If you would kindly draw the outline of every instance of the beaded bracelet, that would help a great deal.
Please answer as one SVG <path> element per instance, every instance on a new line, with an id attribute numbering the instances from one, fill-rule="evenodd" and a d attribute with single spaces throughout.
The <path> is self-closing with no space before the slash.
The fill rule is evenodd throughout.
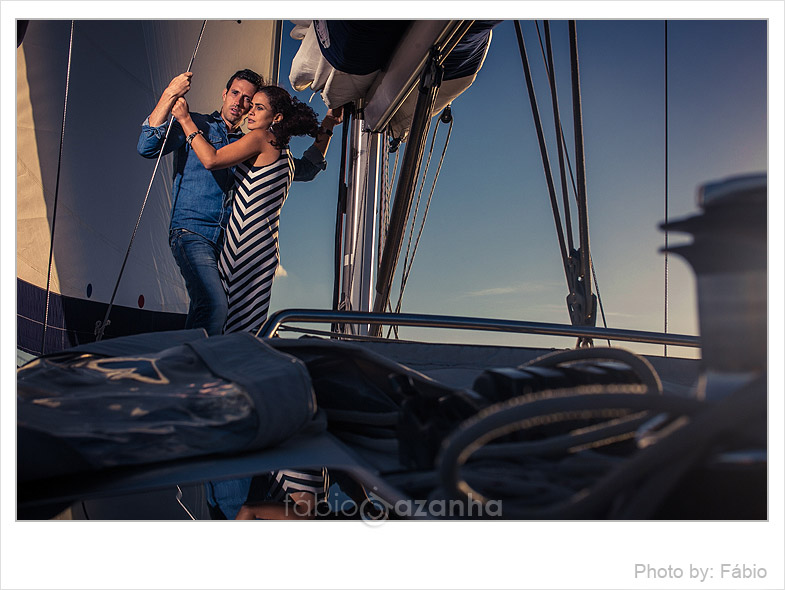
<path id="1" fill-rule="evenodd" d="M 199 130 L 197 130 L 189 135 L 186 139 L 186 143 L 190 146 L 194 138 L 198 135 L 203 135 L 203 131 Z"/>

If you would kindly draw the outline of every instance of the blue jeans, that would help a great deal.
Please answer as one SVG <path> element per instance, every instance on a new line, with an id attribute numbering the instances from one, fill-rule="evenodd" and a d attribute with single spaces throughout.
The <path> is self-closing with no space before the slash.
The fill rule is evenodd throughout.
<path id="1" fill-rule="evenodd" d="M 185 281 L 190 300 L 189 311 L 187 316 L 185 329 L 204 328 L 209 335 L 221 335 L 228 313 L 227 297 L 218 271 L 218 260 L 220 253 L 220 247 L 200 235 L 184 229 L 174 229 L 170 234 L 170 246 L 181 273 Z"/>
<path id="2" fill-rule="evenodd" d="M 246 478 L 233 480 L 211 481 L 205 482 L 206 499 L 209 505 L 213 508 L 219 508 L 227 520 L 234 520 L 238 512 L 245 502 L 248 495 L 252 478 Z"/>

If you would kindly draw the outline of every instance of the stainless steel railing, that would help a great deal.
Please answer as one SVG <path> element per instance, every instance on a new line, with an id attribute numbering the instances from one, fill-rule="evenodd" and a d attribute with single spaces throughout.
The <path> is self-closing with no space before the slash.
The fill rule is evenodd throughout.
<path id="1" fill-rule="evenodd" d="M 609 340 L 700 348 L 700 339 L 695 336 L 659 333 L 631 330 L 604 328 L 488 318 L 420 314 L 322 310 L 314 309 L 284 309 L 273 313 L 257 333 L 257 337 L 273 337 L 285 323 L 331 323 L 384 325 L 488 331 L 556 336 L 585 337 Z"/>

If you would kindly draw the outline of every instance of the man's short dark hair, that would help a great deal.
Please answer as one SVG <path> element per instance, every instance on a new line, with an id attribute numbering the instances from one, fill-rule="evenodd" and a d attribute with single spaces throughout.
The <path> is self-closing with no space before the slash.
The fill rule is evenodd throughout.
<path id="1" fill-rule="evenodd" d="M 236 72 L 229 80 L 226 85 L 226 90 L 229 90 L 234 80 L 239 79 L 247 81 L 254 85 L 256 90 L 264 86 L 264 82 L 262 76 L 249 69 L 244 69 Z"/>

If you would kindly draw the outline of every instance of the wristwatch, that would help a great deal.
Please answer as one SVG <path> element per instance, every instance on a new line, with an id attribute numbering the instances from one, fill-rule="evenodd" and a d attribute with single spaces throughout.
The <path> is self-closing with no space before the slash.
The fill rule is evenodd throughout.
<path id="1" fill-rule="evenodd" d="M 317 129 L 317 135 L 327 135 L 328 137 L 332 137 L 333 133 L 333 131 L 325 128 L 321 126 Z"/>

